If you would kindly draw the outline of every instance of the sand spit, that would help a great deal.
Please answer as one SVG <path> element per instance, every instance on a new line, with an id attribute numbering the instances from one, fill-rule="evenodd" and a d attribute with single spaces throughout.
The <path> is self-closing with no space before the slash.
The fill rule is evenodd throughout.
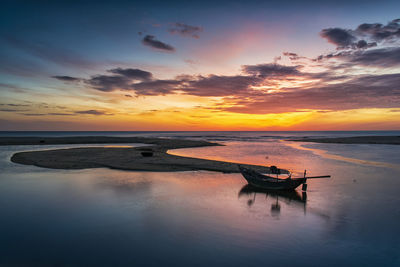
<path id="1" fill-rule="evenodd" d="M 203 141 L 179 139 L 160 138 L 138 137 L 118 137 L 96 136 L 77 136 L 73 137 L 0 137 L 0 146 L 9 145 L 46 145 L 69 144 L 116 144 L 139 143 L 149 144 L 156 145 L 160 148 L 172 149 L 193 147 L 212 146 L 219 146 L 220 144 Z"/>
<path id="2" fill-rule="evenodd" d="M 10 144 L 72 144 L 135 143 L 140 143 L 153 144 L 150 146 L 133 148 L 105 147 L 91 147 L 49 150 L 22 152 L 16 153 L 12 156 L 11 161 L 16 163 L 56 169 L 74 169 L 97 168 L 106 167 L 116 169 L 138 171 L 158 171 L 162 172 L 179 171 L 190 171 L 199 170 L 214 171 L 228 173 L 235 173 L 239 172 L 237 163 L 209 160 L 171 155 L 167 153 L 168 149 L 208 146 L 215 146 L 220 144 L 203 141 L 174 139 L 131 137 L 127 138 L 107 137 L 69 137 L 65 138 L 18 138 L 19 140 L 12 138 L 8 138 Z M 262 172 L 269 172 L 269 167 L 244 164 L 243 165 Z M 152 156 L 144 157 L 143 152 L 152 153 Z M 0 144 L 6 145 L 4 138 L 0 138 Z M 45 142 L 39 143 L 42 139 Z"/>
<path id="3" fill-rule="evenodd" d="M 381 144 L 400 145 L 400 136 L 360 136 L 356 137 L 351 137 L 329 138 L 306 138 L 302 139 L 288 140 L 289 141 L 312 142 L 321 143 L 331 143 L 352 144 Z"/>

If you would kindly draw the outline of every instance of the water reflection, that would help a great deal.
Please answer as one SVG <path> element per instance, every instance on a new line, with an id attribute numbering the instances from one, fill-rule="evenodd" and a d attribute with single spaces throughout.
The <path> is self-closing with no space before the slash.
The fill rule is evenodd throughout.
<path id="1" fill-rule="evenodd" d="M 265 196 L 264 200 L 267 204 L 270 199 L 271 201 L 271 209 L 270 207 L 271 216 L 279 218 L 280 213 L 281 211 L 281 207 L 280 202 L 284 202 L 287 205 L 294 203 L 300 207 L 302 207 L 305 215 L 306 211 L 307 193 L 302 191 L 301 195 L 298 191 L 292 190 L 294 191 L 281 191 L 262 189 L 247 184 L 241 188 L 238 194 L 238 199 L 246 197 L 248 198 L 247 203 L 248 207 L 251 207 L 255 202 L 258 195 L 258 198 Z"/>
<path id="2" fill-rule="evenodd" d="M 113 179 L 113 177 L 112 177 L 108 179 L 106 179 L 105 180 L 98 183 L 96 183 L 93 185 L 99 189 L 108 190 L 109 190 L 113 192 L 118 195 L 126 195 L 130 196 L 140 194 L 145 194 L 150 192 L 151 191 L 152 181 L 133 181 L 130 179 Z"/>
<path id="3" fill-rule="evenodd" d="M 203 171 L 167 173 L 158 172 L 132 172 L 104 169 L 72 170 L 55 170 L 15 164 L 8 160 L 15 151 L 39 149 L 33 146 L 22 147 L 1 147 L 0 152 L 0 237 L 0 266 L 61 266 L 250 266 L 399 266 L 399 238 L 400 200 L 398 192 L 400 173 L 395 169 L 328 159 L 315 154 L 311 151 L 297 150 L 280 142 L 256 143 L 243 142 L 222 147 L 199 148 L 192 149 L 193 156 L 216 155 L 223 159 L 265 164 L 265 155 L 270 154 L 270 162 L 279 163 L 279 167 L 303 170 L 307 168 L 312 174 L 330 173 L 334 179 L 316 179 L 309 183 L 307 195 L 300 191 L 282 192 L 260 190 L 247 185 L 241 174 L 227 174 Z M 367 160 L 388 159 L 394 162 L 399 151 L 393 151 L 388 147 L 379 149 L 371 146 L 369 150 L 377 155 Z M 343 146 L 341 155 L 363 154 L 365 150 L 353 150 L 353 146 Z"/>

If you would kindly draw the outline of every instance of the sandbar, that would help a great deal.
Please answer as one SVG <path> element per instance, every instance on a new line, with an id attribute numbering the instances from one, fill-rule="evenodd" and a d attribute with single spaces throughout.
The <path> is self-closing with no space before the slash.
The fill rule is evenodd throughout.
<path id="1" fill-rule="evenodd" d="M 309 138 L 297 139 L 287 140 L 290 141 L 308 142 L 323 143 L 327 143 L 350 144 L 383 144 L 396 145 L 400 145 L 400 136 L 358 136 L 356 137 L 349 137 L 327 138 Z"/>
<path id="2" fill-rule="evenodd" d="M 127 147 L 86 147 L 62 149 L 44 150 L 19 152 L 14 154 L 11 158 L 11 162 L 22 164 L 55 169 L 68 169 L 107 168 L 124 170 L 141 171 L 172 172 L 170 171 L 195 171 L 199 170 L 212 171 L 227 173 L 239 173 L 238 163 L 195 158 L 172 155 L 166 152 L 170 149 L 209 146 L 217 146 L 221 144 L 198 140 L 159 138 L 133 137 L 74 137 L 40 138 L 38 137 L 32 138 L 25 137 L 16 139 L 8 138 L 8 144 L 4 138 L 0 138 L 0 144 L 5 145 L 25 145 L 38 144 L 43 145 L 52 144 L 75 144 L 140 143 L 151 144 L 151 146 L 126 148 Z M 244 164 L 240 165 L 262 172 L 270 172 L 269 167 L 256 165 Z M 144 157 L 142 152 L 151 152 L 152 156 Z M 286 169 L 281 172 L 287 173 Z"/>

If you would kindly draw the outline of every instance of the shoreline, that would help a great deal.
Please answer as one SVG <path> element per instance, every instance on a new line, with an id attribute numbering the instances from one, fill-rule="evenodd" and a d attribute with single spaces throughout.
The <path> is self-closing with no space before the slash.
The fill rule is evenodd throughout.
<path id="1" fill-rule="evenodd" d="M 172 172 L 177 171 L 195 171 L 199 170 L 220 172 L 227 173 L 239 173 L 238 163 L 203 159 L 177 156 L 173 155 L 167 153 L 169 149 L 188 148 L 211 146 L 221 146 L 221 144 L 202 141 L 179 139 L 155 138 L 133 137 L 93 137 L 79 137 L 35 138 L 26 137 L 22 138 L 6 138 L 14 142 L 6 143 L 4 138 L 0 138 L 0 145 L 33 145 L 76 144 L 139 143 L 144 143 L 152 146 L 148 146 L 127 148 L 105 147 L 87 147 L 63 149 L 41 150 L 34 151 L 18 152 L 12 155 L 11 161 L 15 163 L 54 169 L 70 169 L 105 168 L 124 170 L 137 171 Z M 249 164 L 239 164 L 246 167 L 254 169 L 261 172 L 269 172 L 270 168 L 266 166 L 253 165 Z M 151 152 L 152 156 L 146 157 L 141 154 L 143 152 Z M 281 172 L 287 173 L 286 169 Z"/>
<path id="2" fill-rule="evenodd" d="M 160 148 L 173 149 L 194 147 L 213 146 L 221 146 L 221 144 L 198 140 L 179 139 L 144 137 L 119 137 L 97 136 L 72 136 L 70 137 L 0 137 L 0 146 L 17 145 L 42 145 L 75 144 L 120 144 L 137 143 L 141 143 L 158 146 Z"/>
<path id="3" fill-rule="evenodd" d="M 292 139 L 286 141 L 307 142 L 323 143 L 342 144 L 379 144 L 396 145 L 400 145 L 400 136 L 358 136 L 354 137 L 345 137 L 323 138 L 314 138 Z"/>

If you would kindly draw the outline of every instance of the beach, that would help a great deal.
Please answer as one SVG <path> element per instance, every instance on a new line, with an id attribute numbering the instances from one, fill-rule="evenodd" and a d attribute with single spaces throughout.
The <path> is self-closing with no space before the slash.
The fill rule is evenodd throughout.
<path id="1" fill-rule="evenodd" d="M 169 154 L 168 150 L 200 147 L 217 146 L 222 146 L 219 143 L 200 140 L 146 137 L 121 137 L 99 136 L 67 136 L 65 137 L 0 137 L 0 145 L 37 145 L 41 146 L 63 144 L 122 144 L 137 143 L 148 144 L 151 146 L 134 148 L 126 147 L 89 147 L 36 151 L 21 152 L 14 154 L 11 158 L 11 162 L 22 164 L 55 169 L 75 169 L 98 168 L 105 167 L 115 169 L 137 171 L 155 171 L 159 172 L 204 170 L 228 173 L 234 173 L 239 172 L 238 167 L 238 163 L 232 162 L 187 157 Z M 289 140 L 289 141 L 323 143 L 358 144 L 383 144 L 400 145 L 400 136 L 355 136 L 353 137 L 319 138 L 305 138 Z M 243 164 L 243 166 L 252 168 L 258 171 L 265 172 L 269 172 L 269 167 L 251 164 Z M 149 151 L 153 156 L 146 157 L 141 154 Z M 281 172 L 287 173 L 286 169 Z"/>
<path id="2" fill-rule="evenodd" d="M 305 142 L 326 143 L 349 144 L 383 144 L 396 145 L 400 145 L 400 136 L 355 136 L 351 137 L 346 137 L 324 138 L 310 138 L 294 139 L 289 140 L 291 141 Z"/>
<path id="3" fill-rule="evenodd" d="M 151 144 L 151 146 L 134 148 L 124 147 L 91 147 L 21 152 L 14 154 L 11 158 L 11 162 L 22 164 L 48 168 L 59 169 L 109 168 L 114 169 L 137 171 L 156 171 L 160 172 L 181 171 L 192 171 L 199 170 L 214 171 L 228 173 L 234 173 L 239 172 L 237 163 L 178 156 L 167 153 L 169 149 L 201 147 L 212 146 L 221 146 L 218 143 L 196 140 L 161 138 L 129 137 L 63 137 L 57 138 L 35 137 L 28 137 L 24 138 L 0 138 L 0 144 L 5 145 L 10 144 L 27 145 L 38 144 L 43 146 L 47 145 L 62 144 L 106 144 L 111 143 L 115 144 L 138 143 Z M 269 172 L 269 167 L 247 164 L 243 164 L 244 167 L 250 167 L 261 172 Z M 148 152 L 152 156 L 143 156 Z M 287 173 L 286 169 L 281 172 Z"/>

